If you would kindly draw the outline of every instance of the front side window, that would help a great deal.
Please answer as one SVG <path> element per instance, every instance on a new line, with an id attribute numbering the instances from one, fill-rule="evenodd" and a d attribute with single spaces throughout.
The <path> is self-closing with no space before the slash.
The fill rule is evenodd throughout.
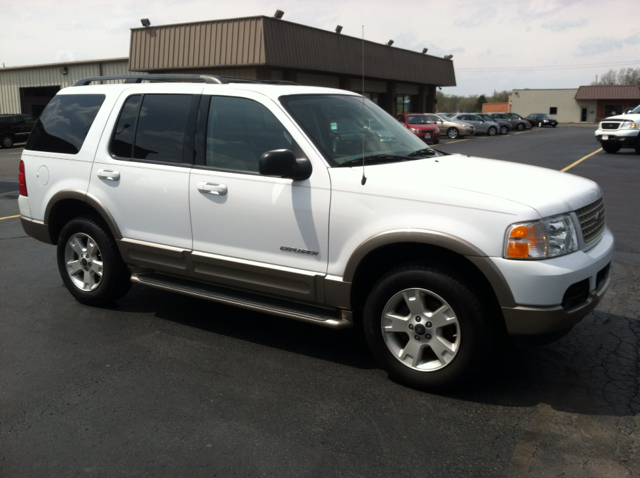
<path id="1" fill-rule="evenodd" d="M 291 136 L 277 118 L 263 105 L 247 98 L 214 96 L 210 99 L 206 136 L 205 165 L 217 169 L 257 173 L 260 156 L 265 152 L 280 149 L 292 150 L 298 157 L 300 153 Z"/>
<path id="2" fill-rule="evenodd" d="M 281 103 L 304 130 L 321 152 L 331 166 L 349 165 L 357 159 L 370 158 L 383 161 L 394 160 L 418 159 L 418 156 L 406 157 L 418 151 L 428 151 L 426 144 L 391 116 L 372 102 L 361 97 L 345 95 L 293 95 L 280 98 Z M 430 153 L 436 154 L 432 149 Z"/>
<path id="3" fill-rule="evenodd" d="M 83 95 L 57 95 L 48 104 L 34 127 L 25 147 L 29 150 L 69 154 L 78 154 L 106 96 L 97 94 Z"/>
<path id="4" fill-rule="evenodd" d="M 151 94 L 147 95 L 134 95 L 129 97 L 124 105 L 112 136 L 111 147 L 111 153 L 115 156 L 122 158 L 178 163 L 182 162 L 184 145 L 192 100 L 192 95 Z"/>

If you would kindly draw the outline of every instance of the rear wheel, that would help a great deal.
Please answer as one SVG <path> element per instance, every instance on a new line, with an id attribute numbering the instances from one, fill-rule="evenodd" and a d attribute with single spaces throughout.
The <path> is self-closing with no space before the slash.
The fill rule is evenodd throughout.
<path id="1" fill-rule="evenodd" d="M 2 148 L 11 148 L 14 144 L 13 138 L 9 135 L 3 135 L 0 140 L 0 144 Z"/>
<path id="2" fill-rule="evenodd" d="M 447 134 L 448 138 L 453 139 L 455 139 L 459 136 L 459 132 L 457 128 L 453 127 L 447 130 Z"/>
<path id="3" fill-rule="evenodd" d="M 365 335 L 373 354 L 385 370 L 396 380 L 419 389 L 434 391 L 447 389 L 461 385 L 472 378 L 486 363 L 495 343 L 495 330 L 489 322 L 488 315 L 477 294 L 463 283 L 440 270 L 423 264 L 411 264 L 394 269 L 381 278 L 372 289 L 365 305 L 364 314 Z"/>
<path id="4" fill-rule="evenodd" d="M 72 220 L 64 226 L 60 234 L 57 247 L 57 259 L 59 271 L 67 289 L 81 303 L 94 306 L 105 305 L 118 299 L 124 295 L 131 286 L 129 271 L 121 258 L 114 240 L 110 234 L 101 224 L 91 217 L 80 217 Z"/>
<path id="5" fill-rule="evenodd" d="M 621 146 L 613 144 L 602 143 L 602 147 L 605 152 L 613 154 L 617 153 L 621 148 Z"/>

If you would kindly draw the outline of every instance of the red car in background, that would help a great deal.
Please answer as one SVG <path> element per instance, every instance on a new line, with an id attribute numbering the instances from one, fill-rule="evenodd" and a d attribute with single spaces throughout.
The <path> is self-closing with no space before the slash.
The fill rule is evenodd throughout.
<path id="1" fill-rule="evenodd" d="M 404 113 L 396 116 L 398 121 L 413 132 L 413 133 L 424 141 L 433 144 L 439 144 L 440 132 L 438 126 L 430 119 L 428 115 L 419 113 Z"/>

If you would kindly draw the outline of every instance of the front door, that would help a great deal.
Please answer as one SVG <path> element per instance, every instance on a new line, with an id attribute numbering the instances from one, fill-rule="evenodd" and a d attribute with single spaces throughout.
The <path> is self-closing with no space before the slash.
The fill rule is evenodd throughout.
<path id="1" fill-rule="evenodd" d="M 276 106 L 268 107 L 258 97 L 244 92 L 243 97 L 211 96 L 206 115 L 206 143 L 203 164 L 195 167 L 191 174 L 189 189 L 193 238 L 193 270 L 196 278 L 227 284 L 238 288 L 290 298 L 313 301 L 322 299 L 317 277 L 326 275 L 328 252 L 328 226 L 330 199 L 329 172 L 316 161 L 311 177 L 303 181 L 263 176 L 258 173 L 259 158 L 264 152 L 277 149 L 291 149 L 298 158 L 311 154 L 310 146 L 287 117 Z"/>
<path id="2" fill-rule="evenodd" d="M 588 108 L 586 107 L 581 107 L 581 114 L 580 121 L 582 122 L 586 122 L 587 120 L 587 116 Z"/>

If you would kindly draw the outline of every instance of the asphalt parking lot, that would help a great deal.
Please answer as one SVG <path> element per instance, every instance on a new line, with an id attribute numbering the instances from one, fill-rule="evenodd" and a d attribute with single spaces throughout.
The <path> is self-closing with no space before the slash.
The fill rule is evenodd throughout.
<path id="1" fill-rule="evenodd" d="M 612 285 L 599 307 L 559 341 L 546 346 L 509 348 L 488 377 L 472 389 L 447 395 L 425 394 L 394 383 L 379 369 L 358 335 L 352 331 L 336 331 L 134 286 L 129 294 L 112 308 L 89 308 L 74 301 L 62 284 L 55 264 L 55 248 L 26 236 L 17 217 L 17 167 L 21 149 L 0 150 L 0 477 L 100 476 L 383 477 L 634 477 L 640 469 L 640 316 L 640 156 L 627 149 L 615 155 L 605 154 L 593 138 L 594 125 L 562 125 L 503 136 L 443 140 L 435 149 L 542 166 L 593 179 L 604 189 L 608 224 L 617 239 Z"/>

